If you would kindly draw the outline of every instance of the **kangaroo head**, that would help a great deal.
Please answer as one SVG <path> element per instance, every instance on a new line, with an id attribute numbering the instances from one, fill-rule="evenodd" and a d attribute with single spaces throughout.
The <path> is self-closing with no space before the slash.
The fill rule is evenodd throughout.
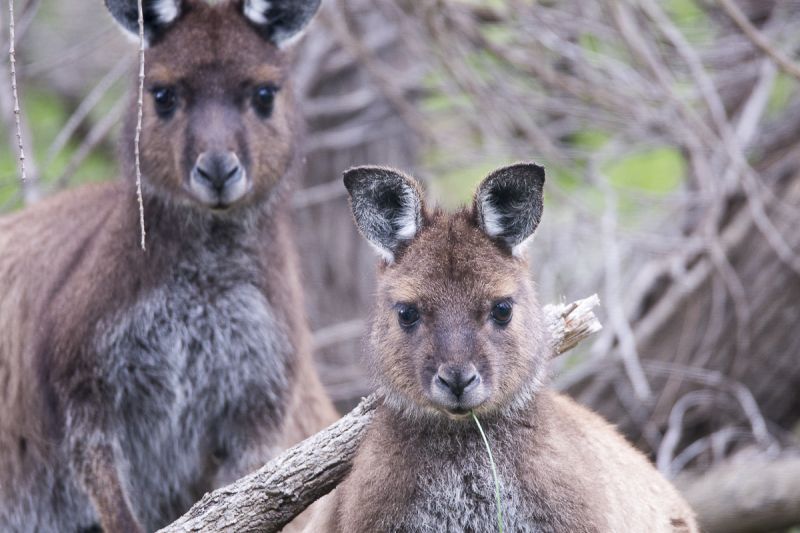
<path id="1" fill-rule="evenodd" d="M 286 45 L 313 17 L 321 0 L 260 0 L 226 1 L 211 5 L 202 0 L 143 0 L 144 30 L 147 45 L 140 161 L 146 193 L 165 199 L 220 210 L 263 200 L 289 168 L 294 158 L 295 114 L 287 78 Z M 136 0 L 105 0 L 109 11 L 126 31 L 138 36 L 138 8 Z M 131 105 L 125 126 L 123 159 L 128 175 L 132 174 L 136 105 Z"/>
<path id="2" fill-rule="evenodd" d="M 479 186 L 471 207 L 452 213 L 426 208 L 418 185 L 412 178 L 389 168 L 359 167 L 346 171 L 344 178 L 358 229 L 383 258 L 379 271 L 376 307 L 370 337 L 375 376 L 390 403 L 410 413 L 443 413 L 457 419 L 472 411 L 488 413 L 502 410 L 516 402 L 529 400 L 544 375 L 548 358 L 547 340 L 541 311 L 522 250 L 539 223 L 542 212 L 544 168 L 532 163 L 521 163 L 495 170 Z"/>

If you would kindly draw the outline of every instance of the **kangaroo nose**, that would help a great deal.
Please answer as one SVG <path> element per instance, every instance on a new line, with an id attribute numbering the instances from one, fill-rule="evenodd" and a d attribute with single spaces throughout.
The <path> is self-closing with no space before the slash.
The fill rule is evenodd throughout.
<path id="1" fill-rule="evenodd" d="M 241 170 L 238 158 L 234 152 L 222 152 L 202 153 L 198 158 L 195 165 L 195 172 L 212 187 L 218 191 L 222 191 L 228 184 L 236 180 L 241 174 Z"/>
<path id="2" fill-rule="evenodd" d="M 470 390 L 479 385 L 481 379 L 474 364 L 464 365 L 441 365 L 438 370 L 436 378 L 436 382 L 439 387 L 449 390 L 456 398 L 460 398 L 465 392 Z"/>

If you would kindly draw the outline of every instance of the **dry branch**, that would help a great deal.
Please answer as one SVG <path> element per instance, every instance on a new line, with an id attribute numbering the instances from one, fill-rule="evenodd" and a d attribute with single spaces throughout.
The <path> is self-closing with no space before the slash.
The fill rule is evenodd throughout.
<path id="1" fill-rule="evenodd" d="M 332 490 L 349 472 L 352 459 L 380 400 L 374 394 L 362 400 L 355 409 L 328 428 L 291 448 L 259 469 L 228 486 L 207 494 L 180 519 L 160 531 L 160 533 L 179 533 L 221 531 L 260 531 L 268 533 L 278 531 L 315 501 Z M 592 310 L 600 302 L 596 294 L 588 298 L 568 304 L 549 305 L 545 307 L 546 320 L 550 329 L 554 355 L 563 353 L 602 327 Z"/>
<path id="2" fill-rule="evenodd" d="M 799 80 L 800 80 L 800 65 L 796 64 L 785 54 L 774 46 L 750 21 L 737 5 L 731 0 L 717 0 L 725 11 L 748 38 L 760 49 L 766 54 L 787 73 Z"/>

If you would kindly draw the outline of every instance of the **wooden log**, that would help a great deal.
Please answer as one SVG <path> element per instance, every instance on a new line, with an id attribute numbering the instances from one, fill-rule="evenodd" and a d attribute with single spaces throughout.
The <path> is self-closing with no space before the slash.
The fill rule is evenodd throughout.
<path id="1" fill-rule="evenodd" d="M 349 472 L 353 458 L 379 401 L 378 397 L 374 394 L 362 400 L 356 408 L 326 429 L 291 448 L 269 462 L 260 469 L 227 486 L 208 493 L 183 516 L 159 532 L 166 533 L 244 531 L 277 532 L 315 501 L 332 490 Z M 588 298 L 568 304 L 547 305 L 544 310 L 551 335 L 554 356 L 567 351 L 602 327 L 592 310 L 600 302 L 596 294 Z"/>
<path id="2" fill-rule="evenodd" d="M 703 530 L 709 533 L 757 533 L 767 531 L 781 531 L 800 524 L 800 457 L 795 455 L 771 459 L 749 459 L 726 462 L 693 479 L 677 479 L 677 485 L 696 513 Z"/>

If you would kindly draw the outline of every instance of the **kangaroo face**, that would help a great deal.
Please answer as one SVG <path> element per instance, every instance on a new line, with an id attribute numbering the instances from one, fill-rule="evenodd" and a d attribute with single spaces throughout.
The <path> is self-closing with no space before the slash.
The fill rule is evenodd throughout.
<path id="1" fill-rule="evenodd" d="M 480 186 L 471 209 L 450 214 L 424 208 L 417 186 L 409 177 L 387 169 L 364 167 L 348 171 L 345 177 L 358 227 L 383 256 L 385 265 L 380 269 L 375 316 L 370 337 L 377 376 L 389 399 L 407 409 L 438 412 L 460 418 L 472 410 L 490 412 L 504 408 L 518 397 L 530 396 L 542 378 L 547 359 L 541 313 L 521 248 L 537 226 L 541 211 L 543 169 L 530 163 L 503 168 L 490 175 Z"/>
<path id="2" fill-rule="evenodd" d="M 145 3 L 146 34 L 149 46 L 147 50 L 141 140 L 141 169 L 147 188 L 159 196 L 218 210 L 262 200 L 289 168 L 294 156 L 295 113 L 286 77 L 286 56 L 278 46 L 302 28 L 314 14 L 320 1 L 280 2 L 243 1 L 224 2 L 211 5 L 201 0 L 158 0 Z M 135 2 L 107 0 L 110 11 L 126 28 L 137 32 Z M 127 132 L 133 131 L 136 113 L 128 115 Z"/>

